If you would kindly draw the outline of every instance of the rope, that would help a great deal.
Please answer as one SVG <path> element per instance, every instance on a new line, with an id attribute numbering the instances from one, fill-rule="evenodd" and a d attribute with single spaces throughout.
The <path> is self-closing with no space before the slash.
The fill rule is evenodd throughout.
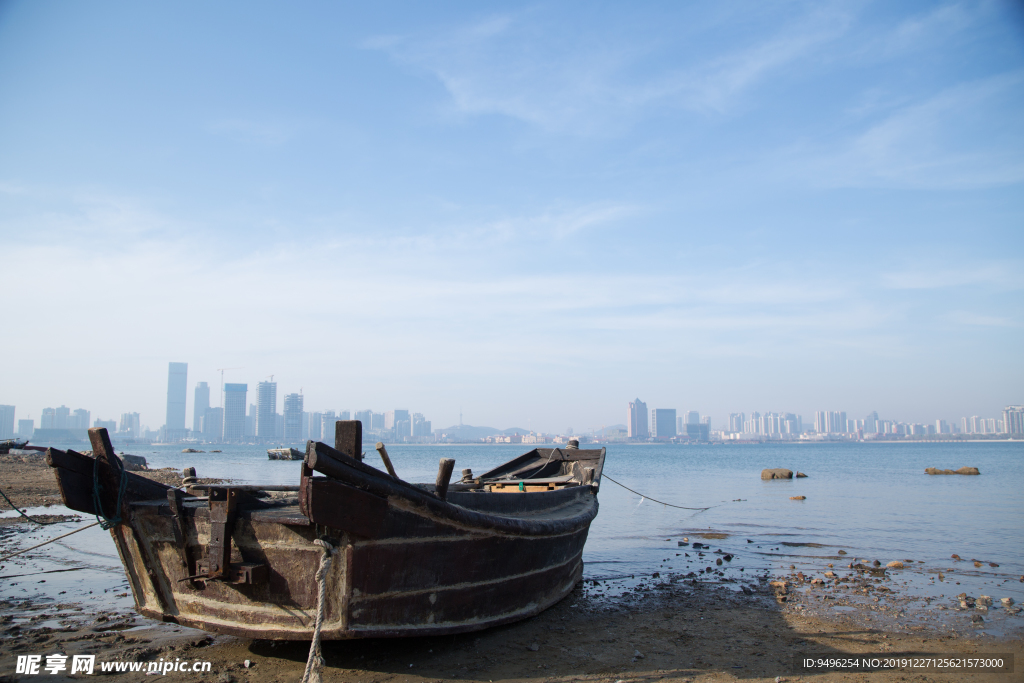
<path id="1" fill-rule="evenodd" d="M 34 546 L 0 557 L 0 563 L 10 558 L 49 544 L 58 540 L 101 524 L 101 522 L 96 522 L 77 529 Z"/>
<path id="2" fill-rule="evenodd" d="M 713 506 L 703 507 L 687 507 L 675 505 L 663 502 L 646 495 L 638 492 L 616 481 L 606 474 L 602 473 L 602 478 L 606 479 L 633 493 L 653 502 L 661 504 L 665 506 L 679 509 L 705 511 L 717 507 L 721 506 L 721 504 Z"/>
<path id="3" fill-rule="evenodd" d="M 325 664 L 321 650 L 321 631 L 326 609 L 326 577 L 331 565 L 333 546 L 327 541 L 323 539 L 316 539 L 313 544 L 320 547 L 323 551 L 316 577 L 318 588 L 318 604 L 313 637 L 306 666 L 301 683 L 321 683 L 321 672 Z"/>
<path id="4" fill-rule="evenodd" d="M 0 496 L 17 512 L 23 517 L 37 524 L 44 525 L 48 525 L 62 523 L 61 521 L 45 522 L 34 519 L 15 506 L 2 490 L 0 488 Z"/>
<path id="5" fill-rule="evenodd" d="M 100 502 L 100 492 L 102 488 L 99 483 L 98 477 L 99 461 L 97 457 L 94 461 L 93 472 L 93 502 L 96 513 L 97 522 L 103 530 L 108 530 L 122 522 L 121 514 L 122 501 L 127 487 L 127 473 L 121 460 L 113 455 L 110 460 L 117 462 L 120 470 L 120 480 L 116 503 L 114 517 L 107 517 Z"/>

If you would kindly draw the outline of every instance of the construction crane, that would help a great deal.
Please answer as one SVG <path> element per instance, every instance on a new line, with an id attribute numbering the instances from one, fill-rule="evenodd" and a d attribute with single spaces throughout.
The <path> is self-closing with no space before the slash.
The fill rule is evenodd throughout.
<path id="1" fill-rule="evenodd" d="M 222 410 L 224 406 L 224 399 L 223 395 L 224 389 L 224 372 L 228 370 L 243 369 L 245 368 L 241 367 L 233 367 L 231 368 L 216 369 L 221 373 L 221 381 L 220 392 L 221 406 Z"/>

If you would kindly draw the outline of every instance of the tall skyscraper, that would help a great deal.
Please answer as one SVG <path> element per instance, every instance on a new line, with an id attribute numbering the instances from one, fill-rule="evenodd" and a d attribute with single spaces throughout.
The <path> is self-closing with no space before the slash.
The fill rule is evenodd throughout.
<path id="1" fill-rule="evenodd" d="M 18 437 L 23 438 L 30 438 L 33 436 L 34 428 L 34 419 L 18 419 Z"/>
<path id="2" fill-rule="evenodd" d="M 277 382 L 259 382 L 257 401 L 258 409 L 256 425 L 256 436 L 260 438 L 277 438 L 276 419 L 276 398 Z"/>
<path id="3" fill-rule="evenodd" d="M 337 419 L 334 410 L 322 413 L 321 428 L 321 441 L 332 446 L 335 444 L 336 432 L 336 425 Z"/>
<path id="4" fill-rule="evenodd" d="M 62 405 L 55 409 L 54 428 L 59 429 L 68 429 L 68 419 L 70 415 L 70 409 L 63 405 Z"/>
<path id="5" fill-rule="evenodd" d="M 48 408 L 50 407 L 42 409 L 40 427 L 42 429 L 52 429 L 56 428 L 56 412 L 54 408 Z"/>
<path id="6" fill-rule="evenodd" d="M 729 431 L 737 433 L 745 431 L 744 430 L 743 424 L 745 420 L 745 413 L 734 413 L 729 415 Z"/>
<path id="7" fill-rule="evenodd" d="M 879 419 L 876 411 L 872 411 L 865 419 L 864 429 L 865 433 L 877 433 L 881 432 L 878 426 Z"/>
<path id="8" fill-rule="evenodd" d="M 201 431 L 203 439 L 210 442 L 220 442 L 223 438 L 223 421 L 224 409 L 221 407 L 208 407 L 205 411 L 201 423 Z"/>
<path id="9" fill-rule="evenodd" d="M 312 412 L 307 413 L 308 423 L 307 429 L 308 433 L 307 439 L 315 441 L 323 441 L 322 436 L 322 420 L 323 414 L 319 412 Z"/>
<path id="10" fill-rule="evenodd" d="M 15 406 L 11 405 L 0 405 L 0 439 L 10 439 L 14 437 L 15 410 Z"/>
<path id="11" fill-rule="evenodd" d="M 247 384 L 228 383 L 224 385 L 224 397 L 223 440 L 227 442 L 236 441 L 241 441 L 245 436 L 246 401 L 247 389 Z"/>
<path id="12" fill-rule="evenodd" d="M 198 382 L 194 391 L 194 416 L 192 429 L 196 436 L 201 433 L 205 435 L 206 431 L 203 427 L 203 420 L 207 410 L 210 406 L 210 388 L 206 382 Z"/>
<path id="13" fill-rule="evenodd" d="M 298 393 L 292 393 L 284 396 L 284 406 L 283 410 L 284 426 L 284 431 L 283 438 L 289 442 L 297 442 L 302 439 L 303 395 Z"/>
<path id="14" fill-rule="evenodd" d="M 628 438 L 648 438 L 650 434 L 649 429 L 648 414 L 647 405 L 638 398 L 628 404 L 627 431 Z"/>
<path id="15" fill-rule="evenodd" d="M 1003 409 L 1003 433 L 1014 435 L 1019 435 L 1024 434 L 1024 406 L 1020 405 L 1010 405 Z"/>
<path id="16" fill-rule="evenodd" d="M 409 410 L 394 410 L 386 412 L 384 428 L 394 434 L 395 438 L 399 438 L 411 436 L 411 424 Z"/>
<path id="17" fill-rule="evenodd" d="M 653 429 L 653 437 L 661 439 L 668 439 L 676 436 L 676 409 L 654 409 L 652 412 L 651 421 Z"/>
<path id="18" fill-rule="evenodd" d="M 357 411 L 356 410 L 354 419 L 361 422 L 364 430 L 369 430 L 371 427 L 372 410 L 368 409 L 367 410 Z"/>
<path id="19" fill-rule="evenodd" d="M 90 420 L 91 416 L 90 411 L 82 409 L 76 409 L 69 415 L 67 429 L 88 429 L 90 425 Z"/>
<path id="20" fill-rule="evenodd" d="M 122 413 L 119 425 L 119 433 L 130 438 L 136 438 L 141 436 L 141 429 L 140 414 L 135 411 L 130 413 Z"/>
<path id="21" fill-rule="evenodd" d="M 168 438 L 172 440 L 183 438 L 186 421 L 187 369 L 187 363 L 170 362 L 168 374 L 167 402 L 165 426 Z"/>
<path id="22" fill-rule="evenodd" d="M 685 416 L 685 423 L 691 425 L 700 424 L 700 416 L 699 411 L 688 411 Z"/>

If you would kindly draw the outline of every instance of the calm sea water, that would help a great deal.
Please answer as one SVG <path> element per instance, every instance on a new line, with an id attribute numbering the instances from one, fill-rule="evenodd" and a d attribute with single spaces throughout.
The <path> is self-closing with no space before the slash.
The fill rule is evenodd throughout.
<path id="1" fill-rule="evenodd" d="M 585 550 L 585 577 L 649 576 L 653 572 L 689 572 L 711 564 L 715 556 L 699 557 L 682 539 L 701 540 L 736 557 L 722 568 L 735 579 L 794 567 L 819 571 L 828 560 L 844 567 L 851 559 L 914 560 L 914 570 L 901 574 L 909 589 L 931 594 L 982 593 L 1024 601 L 1024 547 L 1024 442 L 873 444 L 846 443 L 695 446 L 671 445 L 609 445 L 605 474 L 645 495 L 645 499 L 604 479 L 599 496 L 601 505 Z M 264 447 L 222 446 L 223 453 L 185 454 L 171 446 L 150 446 L 128 450 L 147 458 L 151 467 L 196 467 L 200 476 L 229 478 L 257 484 L 297 484 L 300 462 L 267 460 Z M 468 467 L 480 473 L 527 450 L 520 445 L 393 445 L 388 448 L 399 476 L 412 482 L 434 481 L 439 457 L 456 458 L 456 471 Z M 109 578 L 121 571 L 110 538 L 95 529 L 62 542 L 63 563 L 81 561 L 83 551 L 97 570 L 109 564 Z M 763 468 L 782 467 L 808 474 L 807 479 L 764 481 L 758 476 Z M 925 467 L 979 467 L 982 476 L 927 476 Z M 83 571 L 66 575 L 51 575 L 53 587 L 86 579 Z M 688 507 L 714 506 L 705 511 L 682 510 L 659 505 L 651 499 Z M 982 568 L 949 559 L 952 554 L 985 562 Z M 28 589 L 3 586 L 6 596 Z M 935 583 L 939 570 L 947 573 L 946 584 Z M 724 534 L 725 538 L 697 538 L 701 533 Z M 374 451 L 367 451 L 367 462 L 378 465 Z M 45 539 L 49 530 L 39 529 L 32 535 Z M 796 495 L 807 496 L 802 502 L 789 499 Z"/>

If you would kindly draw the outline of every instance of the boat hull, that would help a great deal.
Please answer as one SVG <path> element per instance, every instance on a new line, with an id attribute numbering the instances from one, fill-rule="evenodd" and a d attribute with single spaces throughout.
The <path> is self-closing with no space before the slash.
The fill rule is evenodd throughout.
<path id="1" fill-rule="evenodd" d="M 131 586 L 138 612 L 151 618 L 224 634 L 260 639 L 309 640 L 313 635 L 318 599 L 317 571 L 323 552 L 315 540 L 326 540 L 332 547 L 330 568 L 326 575 L 326 605 L 321 637 L 327 640 L 448 634 L 484 629 L 535 615 L 567 596 L 582 577 L 582 552 L 598 506 L 596 485 L 571 485 L 545 492 L 499 493 L 455 489 L 439 497 L 428 486 L 407 484 L 320 444 L 310 445 L 310 453 L 319 453 L 321 465 L 308 453 L 299 490 L 272 499 L 243 487 L 213 487 L 209 499 L 194 497 L 131 473 L 120 509 L 122 522 L 110 529 Z M 50 449 L 47 458 L 55 472 L 66 506 L 93 514 L 92 486 L 99 480 L 103 493 L 117 490 L 108 440 L 92 433 L 98 458 Z M 234 497 L 237 504 L 225 523 L 212 502 L 214 491 Z M 565 454 L 552 452 L 533 457 L 551 469 Z M 218 561 L 231 570 L 217 580 L 209 577 Z M 314 476 L 314 467 L 329 466 L 330 476 Z M 599 472 L 604 451 L 590 452 Z M 117 505 L 100 500 L 109 517 Z"/>
<path id="2" fill-rule="evenodd" d="M 468 529 L 394 501 L 384 514 L 402 519 L 383 520 L 382 528 L 416 528 L 416 536 L 367 538 L 302 522 L 286 524 L 258 513 L 239 516 L 232 537 L 233 562 L 260 562 L 267 566 L 267 583 L 251 585 L 214 581 L 190 581 L 176 544 L 169 505 L 133 504 L 131 521 L 111 531 L 133 585 L 137 610 L 147 617 L 211 631 L 253 638 L 310 640 L 319 591 L 314 577 L 322 552 L 312 541 L 326 533 L 337 544 L 327 578 L 327 605 L 322 634 L 323 639 L 393 637 L 473 631 L 535 615 L 565 597 L 582 577 L 582 553 L 590 523 L 559 534 L 524 536 L 483 529 Z M 203 507 L 185 511 L 189 548 L 197 557 L 210 542 L 211 525 Z M 585 500 L 568 503 L 582 509 L 589 506 Z"/>

